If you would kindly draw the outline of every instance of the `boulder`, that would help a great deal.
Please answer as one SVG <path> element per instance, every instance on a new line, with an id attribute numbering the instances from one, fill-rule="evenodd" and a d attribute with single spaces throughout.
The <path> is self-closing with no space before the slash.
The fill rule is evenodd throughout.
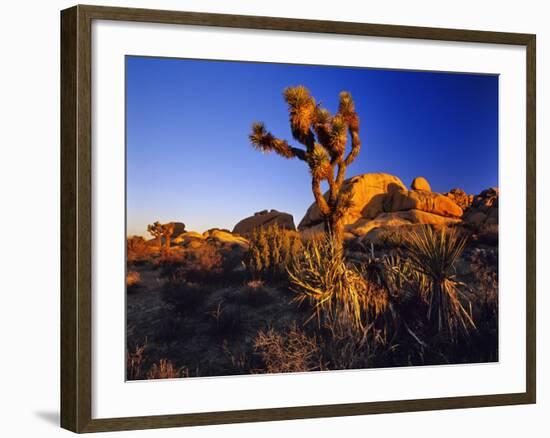
<path id="1" fill-rule="evenodd" d="M 244 235 L 250 234 L 255 229 L 275 224 L 284 229 L 292 230 L 296 229 L 292 215 L 287 213 L 276 211 L 278 210 L 265 210 L 256 213 L 252 216 L 243 219 L 236 224 L 232 232 L 237 234 Z"/>
<path id="2" fill-rule="evenodd" d="M 374 218 L 383 211 L 383 206 L 384 200 L 388 193 L 407 189 L 398 177 L 389 174 L 381 173 L 369 173 L 350 178 L 343 182 L 342 191 L 347 192 L 351 192 L 352 205 L 345 214 L 343 220 L 345 224 L 353 223 L 362 218 Z M 314 202 L 308 209 L 304 217 L 300 222 L 298 226 L 298 230 L 305 230 L 317 226 L 323 222 L 320 212 L 316 204 Z"/>
<path id="3" fill-rule="evenodd" d="M 412 210 L 417 210 L 446 217 L 459 218 L 463 215 L 463 211 L 456 203 L 446 196 L 433 192 L 413 190 L 411 191 L 402 190 L 390 193 L 384 200 L 384 211 L 388 212 L 392 212 Z"/>
<path id="4" fill-rule="evenodd" d="M 168 224 L 172 224 L 174 227 L 174 231 L 171 237 L 172 240 L 185 232 L 185 224 L 181 222 L 171 222 Z"/>
<path id="5" fill-rule="evenodd" d="M 200 242 L 205 240 L 206 238 L 200 233 L 193 231 L 188 231 L 181 234 L 175 238 L 172 242 L 179 245 L 186 246 L 191 242 L 194 241 L 198 241 Z"/>
<path id="6" fill-rule="evenodd" d="M 427 180 L 424 177 L 420 176 L 415 178 L 414 179 L 411 184 L 411 189 L 414 190 L 419 190 L 424 191 L 431 192 L 431 187 Z"/>
<path id="7" fill-rule="evenodd" d="M 216 229 L 212 229 L 214 230 L 209 230 L 206 238 L 209 243 L 214 243 L 220 246 L 238 246 L 242 248 L 248 248 L 248 240 L 243 237 L 230 233 L 232 232 Z"/>

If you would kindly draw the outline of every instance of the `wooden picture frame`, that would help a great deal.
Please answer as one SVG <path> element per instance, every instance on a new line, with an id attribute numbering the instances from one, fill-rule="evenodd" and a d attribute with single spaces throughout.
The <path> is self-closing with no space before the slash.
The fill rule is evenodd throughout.
<path id="1" fill-rule="evenodd" d="M 78 6 L 61 11 L 61 426 L 75 432 L 90 432 L 297 419 L 507 405 L 536 403 L 536 287 L 535 283 L 536 255 L 535 243 L 536 211 L 535 99 L 536 83 L 535 75 L 536 35 L 526 34 L 415 27 L 281 18 L 88 6 Z M 327 405 L 170 415 L 92 419 L 92 301 L 91 292 L 92 202 L 91 109 L 92 105 L 91 82 L 92 57 L 91 48 L 91 25 L 93 20 L 106 20 L 287 31 L 449 41 L 517 45 L 526 47 L 526 101 L 527 189 L 526 338 L 526 391 L 521 393 Z"/>

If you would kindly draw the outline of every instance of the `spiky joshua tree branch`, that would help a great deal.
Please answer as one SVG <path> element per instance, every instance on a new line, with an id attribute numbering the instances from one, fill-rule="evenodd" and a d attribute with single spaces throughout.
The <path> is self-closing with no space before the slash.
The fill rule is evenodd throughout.
<path id="1" fill-rule="evenodd" d="M 345 212 L 352 204 L 350 193 L 341 192 L 347 167 L 353 162 L 359 153 L 361 146 L 359 135 L 359 120 L 351 94 L 345 91 L 340 93 L 338 112 L 334 115 L 315 102 L 308 89 L 303 86 L 285 88 L 283 95 L 288 107 L 291 131 L 293 136 L 304 148 L 291 146 L 286 140 L 279 139 L 269 132 L 261 122 L 253 122 L 250 140 L 253 146 L 262 152 L 274 152 L 285 158 L 296 158 L 307 163 L 312 177 L 312 190 L 315 201 L 325 221 L 325 228 L 341 247 L 343 240 L 343 225 L 342 220 Z M 321 188 L 321 181 L 327 181 L 329 187 L 328 196 L 324 197 Z M 351 147 L 346 155 L 348 135 L 351 139 Z"/>

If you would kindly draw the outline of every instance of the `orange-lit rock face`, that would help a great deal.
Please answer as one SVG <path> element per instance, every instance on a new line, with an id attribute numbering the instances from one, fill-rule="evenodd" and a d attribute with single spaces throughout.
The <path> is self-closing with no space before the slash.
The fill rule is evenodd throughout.
<path id="1" fill-rule="evenodd" d="M 411 189 L 414 190 L 419 190 L 431 192 L 431 187 L 428 181 L 423 177 L 419 176 L 414 179 L 411 184 Z"/>
<path id="2" fill-rule="evenodd" d="M 353 205 L 348 210 L 344 216 L 343 220 L 344 224 L 352 223 L 362 218 L 374 218 L 383 211 L 383 203 L 387 194 L 397 190 L 406 190 L 406 187 L 398 177 L 389 174 L 381 173 L 370 173 L 353 177 L 345 181 L 342 187 L 342 193 L 351 192 Z M 301 231 L 315 226 L 323 222 L 319 209 L 314 202 L 309 208 L 298 227 Z"/>
<path id="3" fill-rule="evenodd" d="M 460 218 L 464 211 L 453 201 L 449 198 L 443 195 L 437 193 L 431 192 L 412 190 L 414 191 L 395 191 L 387 196 L 384 203 L 384 211 L 391 212 L 413 210 L 413 209 L 446 217 Z"/>
<path id="4" fill-rule="evenodd" d="M 375 230 L 393 227 L 407 227 L 424 224 L 439 226 L 449 225 L 460 221 L 463 214 L 462 208 L 450 198 L 441 194 L 429 191 L 429 184 L 423 177 L 416 178 L 412 185 L 416 190 L 408 190 L 397 176 L 381 173 L 373 173 L 356 176 L 344 182 L 343 191 L 351 192 L 353 204 L 344 215 L 343 222 L 347 238 L 355 236 L 363 236 Z M 312 204 L 307 211 L 298 228 L 304 236 L 324 231 L 323 220 L 316 204 Z"/>

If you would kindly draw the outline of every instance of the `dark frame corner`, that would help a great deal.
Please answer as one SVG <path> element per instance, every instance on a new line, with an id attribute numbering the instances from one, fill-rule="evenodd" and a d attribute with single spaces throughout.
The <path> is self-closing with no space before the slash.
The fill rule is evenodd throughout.
<path id="1" fill-rule="evenodd" d="M 77 5 L 61 12 L 61 427 L 76 432 L 89 432 L 280 420 L 478 407 L 536 403 L 536 398 L 536 187 L 536 35 L 526 34 L 448 29 L 265 17 L 105 7 Z M 526 47 L 527 157 L 527 311 L 526 392 L 522 393 L 363 403 L 221 412 L 120 418 L 92 419 L 91 318 L 91 35 L 91 20 L 113 20 L 229 27 L 323 33 L 520 45 Z"/>

